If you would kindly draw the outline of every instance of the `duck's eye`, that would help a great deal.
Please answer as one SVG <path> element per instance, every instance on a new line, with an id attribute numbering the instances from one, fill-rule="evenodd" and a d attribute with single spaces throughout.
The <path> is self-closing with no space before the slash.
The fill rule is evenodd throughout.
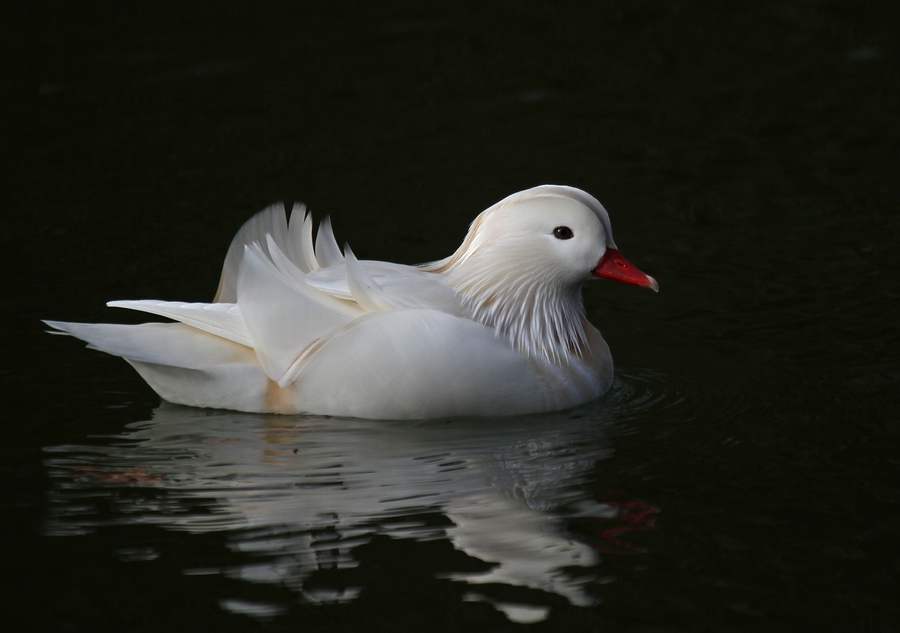
<path id="1" fill-rule="evenodd" d="M 572 231 L 569 227 L 563 226 L 559 226 L 554 229 L 553 232 L 554 237 L 561 240 L 566 240 L 571 239 L 574 235 Z"/>

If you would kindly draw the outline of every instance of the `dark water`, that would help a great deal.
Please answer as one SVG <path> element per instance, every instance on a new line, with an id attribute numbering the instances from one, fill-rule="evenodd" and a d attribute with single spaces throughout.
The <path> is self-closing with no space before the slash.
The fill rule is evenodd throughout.
<path id="1" fill-rule="evenodd" d="M 898 159 L 900 155 L 900 10 L 891 2 L 645 2 L 465 5 L 284 3 L 6 2 L 0 11 L 2 170 L 0 233 L 4 275 L 2 346 L 2 611 L 12 630 L 73 631 L 245 630 L 376 631 L 552 630 L 647 631 L 896 631 L 900 626 L 900 271 Z M 477 212 L 512 191 L 545 182 L 579 185 L 604 201 L 625 256 L 660 281 L 660 295 L 596 282 L 584 292 L 590 317 L 609 341 L 619 370 L 613 393 L 582 410 L 520 419 L 399 423 L 234 414 L 164 406 L 123 362 L 42 332 L 39 318 L 127 322 L 135 316 L 103 307 L 110 299 L 210 300 L 230 236 L 252 212 L 276 200 L 302 200 L 333 218 L 337 233 L 360 257 L 419 263 L 450 254 Z"/>

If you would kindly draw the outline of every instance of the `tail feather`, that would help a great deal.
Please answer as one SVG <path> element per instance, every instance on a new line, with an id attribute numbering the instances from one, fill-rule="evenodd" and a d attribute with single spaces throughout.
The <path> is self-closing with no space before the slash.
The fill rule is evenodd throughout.
<path id="1" fill-rule="evenodd" d="M 256 363 L 256 353 L 250 348 L 181 323 L 148 323 L 137 325 L 76 323 L 44 320 L 44 322 L 58 333 L 67 334 L 84 341 L 92 348 L 133 361 L 176 367 L 201 370 L 223 364 L 242 363 Z"/>

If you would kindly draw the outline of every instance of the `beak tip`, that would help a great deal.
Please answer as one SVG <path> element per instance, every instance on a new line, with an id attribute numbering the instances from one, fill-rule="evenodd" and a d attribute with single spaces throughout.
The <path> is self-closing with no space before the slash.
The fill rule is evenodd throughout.
<path id="1" fill-rule="evenodd" d="M 649 282 L 646 287 L 648 287 L 656 293 L 660 292 L 659 291 L 659 286 L 657 281 L 652 277 L 648 275 L 647 276 Z"/>

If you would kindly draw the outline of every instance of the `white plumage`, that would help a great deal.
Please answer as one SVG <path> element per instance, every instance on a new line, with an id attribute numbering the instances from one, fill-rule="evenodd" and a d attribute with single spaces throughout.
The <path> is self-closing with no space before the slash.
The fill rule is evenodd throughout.
<path id="1" fill-rule="evenodd" d="M 591 277 L 603 277 L 658 289 L 655 281 L 629 264 L 616 250 L 606 210 L 589 194 L 571 187 L 544 185 L 511 195 L 477 216 L 460 248 L 448 258 L 417 267 L 374 261 L 358 261 L 347 247 L 342 255 L 327 219 L 321 223 L 314 243 L 312 218 L 301 205 L 294 207 L 289 224 L 280 204 L 254 215 L 238 232 L 228 252 L 214 304 L 151 301 L 112 301 L 108 305 L 162 315 L 178 323 L 129 325 L 46 322 L 50 326 L 128 361 L 163 399 L 181 404 L 256 412 L 305 413 L 374 418 L 412 418 L 524 414 L 567 408 L 595 399 L 609 389 L 613 374 L 612 358 L 601 334 L 585 319 L 580 286 Z"/>

